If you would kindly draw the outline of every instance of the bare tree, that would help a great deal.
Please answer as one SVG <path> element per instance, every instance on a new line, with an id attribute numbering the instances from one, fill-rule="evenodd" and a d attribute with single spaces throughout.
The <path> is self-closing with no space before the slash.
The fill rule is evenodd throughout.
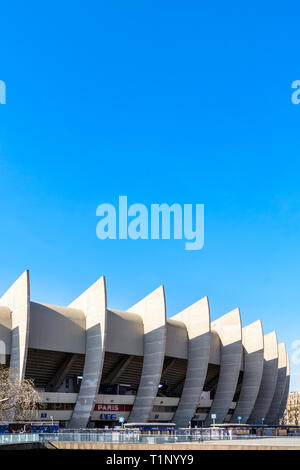
<path id="1" fill-rule="evenodd" d="M 283 415 L 280 420 L 280 424 L 283 425 L 287 425 L 288 423 L 288 413 L 286 409 Z"/>
<path id="2" fill-rule="evenodd" d="M 0 368 L 0 421 L 7 420 L 21 421 L 33 419 L 38 406 L 41 402 L 41 398 L 38 392 L 35 390 L 33 381 L 30 379 L 25 379 L 19 380 L 15 379 L 11 371 L 7 368 Z"/>

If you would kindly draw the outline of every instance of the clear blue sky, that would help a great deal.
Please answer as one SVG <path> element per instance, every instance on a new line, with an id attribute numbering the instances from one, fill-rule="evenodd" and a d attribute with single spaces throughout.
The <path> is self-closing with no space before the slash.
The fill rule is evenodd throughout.
<path id="1" fill-rule="evenodd" d="M 291 82 L 300 78 L 299 43 L 299 6 L 297 2 L 271 3 L 254 1 L 246 5 L 239 2 L 208 2 L 142 1 L 29 1 L 6 2 L 1 7 L 0 52 L 0 79 L 7 83 L 7 105 L 0 105 L 0 199 L 1 219 L 0 242 L 0 289 L 2 293 L 27 267 L 31 272 L 31 292 L 34 300 L 57 304 L 67 304 L 104 273 L 107 277 L 108 299 L 110 307 L 126 309 L 159 285 L 165 284 L 168 315 L 172 315 L 205 295 L 209 296 L 213 320 L 239 305 L 244 326 L 261 317 L 265 334 L 276 328 L 279 341 L 285 341 L 291 352 L 291 342 L 300 338 L 299 318 L 300 304 L 299 282 L 300 276 L 300 152 L 299 146 L 300 106 L 291 104 Z M 182 241 L 101 241 L 96 238 L 96 207 L 103 202 L 116 203 L 119 195 L 127 195 L 130 203 L 205 203 L 205 245 L 202 251 L 185 251 Z M 292 388 L 300 387 L 300 365 L 292 365 Z"/>

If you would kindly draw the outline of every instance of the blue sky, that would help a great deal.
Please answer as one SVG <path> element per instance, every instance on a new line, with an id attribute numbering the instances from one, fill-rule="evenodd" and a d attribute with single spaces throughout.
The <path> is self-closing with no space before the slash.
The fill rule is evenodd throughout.
<path id="1" fill-rule="evenodd" d="M 34 300 L 66 305 L 102 274 L 107 277 L 108 299 L 110 307 L 126 309 L 159 285 L 165 284 L 168 314 L 172 315 L 208 294 L 213 320 L 239 305 L 244 326 L 261 317 L 265 334 L 276 328 L 279 341 L 285 341 L 290 351 L 292 342 L 300 338 L 299 317 L 300 241 L 300 154 L 299 141 L 300 107 L 291 103 L 291 83 L 300 78 L 299 46 L 299 5 L 295 2 L 265 4 L 255 1 L 247 6 L 238 2 L 217 2 L 203 6 L 200 2 L 158 1 L 140 2 L 54 1 L 7 2 L 1 6 L 0 53 L 0 78 L 7 84 L 7 105 L 0 105 L 0 201 L 1 219 L 0 242 L 0 285 L 3 292 L 26 267 L 31 270 L 31 293 Z M 127 195 L 129 203 L 205 203 L 205 245 L 202 251 L 185 251 L 183 241 L 119 240 L 100 241 L 96 236 L 96 206 L 105 202 L 116 204 L 120 195 Z M 300 387 L 300 365 L 292 364 L 292 389 Z"/>

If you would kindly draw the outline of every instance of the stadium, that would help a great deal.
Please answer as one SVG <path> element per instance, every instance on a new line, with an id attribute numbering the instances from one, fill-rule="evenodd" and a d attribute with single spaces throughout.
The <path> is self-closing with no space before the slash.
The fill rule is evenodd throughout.
<path id="1" fill-rule="evenodd" d="M 25 271 L 0 299 L 0 338 L 2 367 L 7 366 L 14 370 L 19 378 L 32 378 L 42 398 L 44 408 L 36 411 L 36 421 L 53 420 L 68 428 L 104 427 L 117 425 L 121 417 L 128 423 L 174 423 L 177 427 L 208 426 L 212 423 L 240 423 L 277 425 L 283 415 L 288 397 L 290 374 L 288 357 L 284 343 L 278 344 L 275 330 L 265 335 L 260 320 L 243 327 L 238 307 L 211 323 L 208 297 L 203 298 L 171 318 L 167 318 L 165 293 L 163 287 L 158 288 L 126 311 L 115 310 L 107 306 L 106 282 L 103 276 L 67 307 L 38 303 L 31 300 L 29 272 Z"/>

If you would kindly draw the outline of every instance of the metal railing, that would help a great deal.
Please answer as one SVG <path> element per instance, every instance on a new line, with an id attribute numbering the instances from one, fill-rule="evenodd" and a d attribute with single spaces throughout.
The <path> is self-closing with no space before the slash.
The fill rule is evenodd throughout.
<path id="1" fill-rule="evenodd" d="M 213 433 L 208 430 L 202 432 L 189 434 L 187 433 L 176 433 L 169 435 L 162 434 L 160 435 L 150 435 L 139 433 L 113 432 L 115 431 L 105 432 L 62 432 L 51 434 L 42 433 L 6 434 L 0 435 L 0 445 L 9 444 L 27 443 L 50 442 L 103 443 L 125 443 L 160 444 L 198 443 L 212 441 L 220 443 L 223 441 L 233 441 L 241 440 L 250 442 L 253 441 L 262 443 L 267 440 L 272 442 L 276 445 L 295 445 L 300 446 L 300 436 L 274 436 L 242 435 L 233 435 L 221 433 Z"/>

